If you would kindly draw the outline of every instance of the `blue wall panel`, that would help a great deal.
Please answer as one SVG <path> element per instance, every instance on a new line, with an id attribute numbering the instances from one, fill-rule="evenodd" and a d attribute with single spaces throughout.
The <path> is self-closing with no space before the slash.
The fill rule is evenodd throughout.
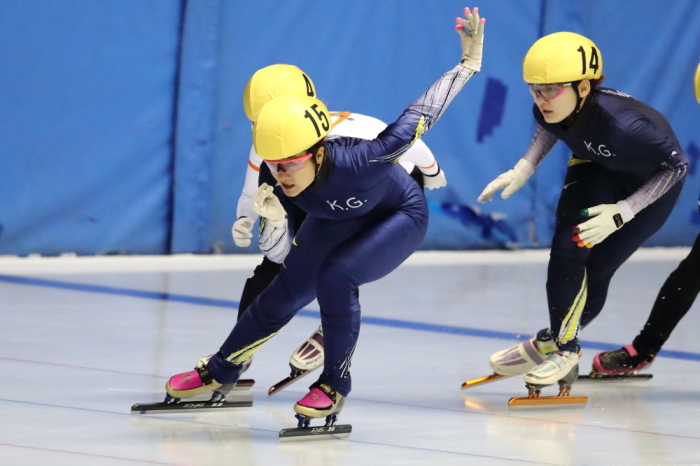
<path id="1" fill-rule="evenodd" d="M 236 202 L 241 188 L 250 144 L 250 126 L 243 113 L 241 97 L 247 79 L 259 68 L 275 63 L 292 63 L 304 69 L 314 80 L 320 97 L 331 110 L 348 110 L 373 116 L 390 123 L 437 78 L 458 63 L 461 53 L 458 35 L 453 31 L 454 17 L 462 13 L 463 3 L 455 0 L 436 2 L 426 9 L 419 2 L 354 0 L 330 2 L 224 2 L 220 49 L 218 56 L 219 80 L 216 155 L 211 176 L 217 193 L 212 198 L 211 242 L 217 250 L 237 251 L 230 238 L 230 225 L 235 219 Z M 484 71 L 473 78 L 425 139 L 443 166 L 450 184 L 446 190 L 427 192 L 433 209 L 428 237 L 423 247 L 449 248 L 494 246 L 495 241 L 482 239 L 482 227 L 477 224 L 466 226 L 454 217 L 443 213 L 442 203 L 471 204 L 490 179 L 510 166 L 530 140 L 529 93 L 521 87 L 520 92 L 507 92 L 520 84 L 520 61 L 530 43 L 537 38 L 539 2 L 500 1 L 498 8 L 481 7 L 488 19 Z M 497 82 L 506 91 L 499 123 L 477 141 L 480 119 L 490 120 L 493 102 L 483 102 L 488 82 Z M 511 201 L 509 219 L 524 238 L 527 234 L 530 200 L 524 196 Z"/>
<path id="2" fill-rule="evenodd" d="M 0 254 L 12 254 L 76 252 L 80 254 L 113 253 L 163 253 L 168 251 L 170 204 L 170 145 L 180 9 L 180 1 L 140 0 L 35 0 L 0 3 L 0 111 Z"/>
<path id="3" fill-rule="evenodd" d="M 212 225 L 212 201 L 220 197 L 220 189 L 226 189 L 226 185 L 212 179 L 215 156 L 217 126 L 216 115 L 219 104 L 217 89 L 219 85 L 219 53 L 222 0 L 199 0 L 186 2 L 187 7 L 184 20 L 184 36 L 180 58 L 174 167 L 173 222 L 171 253 L 209 252 L 213 250 L 210 232 Z"/>
<path id="4" fill-rule="evenodd" d="M 592 37 L 603 50 L 609 85 L 628 92 L 658 108 L 669 117 L 684 147 L 696 141 L 700 108 L 693 102 L 690 85 L 694 66 L 700 59 L 700 15 L 695 1 L 676 2 L 657 18 L 656 38 L 649 43 L 649 14 L 656 6 L 651 2 L 530 2 L 514 0 L 481 2 L 482 13 L 488 18 L 483 71 L 471 80 L 440 122 L 424 137 L 444 168 L 450 185 L 445 189 L 427 193 L 431 206 L 431 223 L 423 248 L 469 248 L 549 245 L 553 227 L 553 216 L 569 154 L 565 146 L 558 144 L 527 186 L 510 199 L 477 206 L 475 199 L 489 180 L 512 167 L 526 149 L 532 134 L 531 98 L 521 78 L 521 61 L 530 45 L 542 34 L 568 29 Z M 257 69 L 273 63 L 291 63 L 302 67 L 315 81 L 320 97 L 333 110 L 351 110 L 391 121 L 438 76 L 454 64 L 459 54 L 459 43 L 452 28 L 453 18 L 461 12 L 462 1 L 439 1 L 424 9 L 419 1 L 382 1 L 357 0 L 328 3 L 310 2 L 224 2 L 218 58 L 216 145 L 212 170 L 211 219 L 208 250 L 239 251 L 230 240 L 230 225 L 235 219 L 236 202 L 242 182 L 250 140 L 250 129 L 241 107 L 241 94 L 248 77 Z M 691 177 L 681 203 L 667 227 L 650 241 L 649 245 L 689 245 L 698 231 L 692 220 L 698 185 Z M 680 32 L 675 25 L 686 23 Z"/>
<path id="5" fill-rule="evenodd" d="M 695 68 L 700 60 L 700 2 L 693 0 L 681 0 L 659 4 L 648 1 L 635 2 L 586 0 L 577 2 L 548 1 L 544 34 L 567 30 L 585 35 L 592 39 L 602 51 L 607 86 L 627 93 L 657 109 L 668 118 L 682 146 L 690 156 L 692 167 L 678 205 L 663 228 L 647 242 L 647 246 L 691 245 L 699 231 L 697 217 L 697 201 L 700 188 L 696 159 L 700 145 L 700 107 L 694 99 L 692 82 Z M 543 170 L 538 170 L 541 190 L 537 199 L 542 236 L 551 235 L 552 208 L 559 194 L 559 185 L 553 184 L 547 189 L 542 185 Z M 542 167 L 555 178 L 558 171 L 563 178 L 564 167 L 558 161 L 550 168 L 552 153 Z M 560 147 L 554 150 L 565 152 L 557 158 L 565 157 L 566 149 Z"/>
<path id="6" fill-rule="evenodd" d="M 456 64 L 460 56 L 459 41 L 451 26 L 464 5 L 461 1 L 420 2 L 416 0 L 340 0 L 332 2 L 259 0 L 252 2 L 232 0 L 35 0 L 0 3 L 0 224 L 0 254 L 115 253 L 240 252 L 229 238 L 250 144 L 250 126 L 241 108 L 241 93 L 252 72 L 271 63 L 294 63 L 310 73 L 322 98 L 332 110 L 349 110 L 391 121 L 442 73 Z M 692 159 L 700 157 L 700 106 L 692 99 L 692 73 L 700 58 L 700 4 L 693 0 L 678 0 L 662 7 L 651 1 L 575 1 L 484 0 L 479 6 L 487 19 L 483 72 L 474 77 L 425 139 L 446 171 L 449 187 L 428 193 L 432 216 L 424 248 L 472 248 L 549 245 L 554 211 L 569 153 L 558 145 L 526 186 L 510 199 L 477 206 L 475 199 L 488 181 L 512 167 L 525 151 L 532 134 L 531 98 L 521 78 L 521 61 L 528 48 L 542 34 L 568 29 L 591 37 L 603 51 L 608 84 L 651 104 L 667 116 Z M 648 245 L 688 245 L 697 234 L 700 217 L 695 211 L 699 173 L 693 167 L 680 203 L 668 224 Z"/>

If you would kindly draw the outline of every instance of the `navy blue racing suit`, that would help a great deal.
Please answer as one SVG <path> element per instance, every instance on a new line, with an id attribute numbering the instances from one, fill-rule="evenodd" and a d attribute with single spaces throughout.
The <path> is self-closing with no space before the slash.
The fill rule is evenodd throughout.
<path id="1" fill-rule="evenodd" d="M 616 270 L 650 237 L 663 225 L 675 205 L 683 186 L 689 162 L 668 122 L 659 112 L 623 93 L 608 89 L 599 89 L 590 93 L 579 113 L 562 123 L 547 124 L 537 106 L 533 107 L 534 117 L 550 142 L 543 144 L 550 148 L 557 139 L 561 140 L 573 151 L 556 211 L 556 221 L 548 270 L 547 293 L 551 327 L 538 333 L 538 339 L 542 341 L 554 339 L 561 351 L 580 351 L 578 336 L 580 330 L 591 322 L 603 308 L 611 279 Z M 589 249 L 579 247 L 572 239 L 574 227 L 590 219 L 581 215 L 581 210 L 603 204 L 616 204 L 623 200 L 635 216 L 602 242 Z M 535 156 L 535 165 L 546 155 L 546 151 Z"/>
<path id="2" fill-rule="evenodd" d="M 287 198 L 278 187 L 275 192 L 283 204 L 292 202 L 308 214 L 294 237 L 280 272 L 240 318 L 218 353 L 213 356 L 206 368 L 218 383 L 231 383 L 237 379 L 242 363 L 272 337 L 303 307 L 317 299 L 320 307 L 324 339 L 324 369 L 319 380 L 345 397 L 351 391 L 350 364 L 360 330 L 359 286 L 382 278 L 396 268 L 418 248 L 426 233 L 428 224 L 427 202 L 421 188 L 409 174 L 396 163 L 402 154 L 438 120 L 444 110 L 474 72 L 459 65 L 443 76 L 398 118 L 373 140 L 344 137 L 326 139 L 323 163 L 313 184 L 294 198 Z M 274 180 L 264 164 L 261 168 L 261 180 L 274 185 Z"/>

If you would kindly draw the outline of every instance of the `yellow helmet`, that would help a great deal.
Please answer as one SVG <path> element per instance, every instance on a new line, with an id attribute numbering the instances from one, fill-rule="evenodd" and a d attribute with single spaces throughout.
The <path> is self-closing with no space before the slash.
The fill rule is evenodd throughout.
<path id="1" fill-rule="evenodd" d="M 295 95 L 286 95 L 272 99 L 262 107 L 253 126 L 253 141 L 255 150 L 259 156 L 265 160 L 275 161 L 291 157 L 311 147 L 327 135 L 330 131 L 331 125 L 329 113 L 325 105 L 320 101 L 312 97 Z"/>
<path id="2" fill-rule="evenodd" d="M 603 70 L 602 54 L 596 45 L 589 39 L 581 35 L 569 32 L 559 32 L 542 37 L 533 44 L 525 56 L 523 63 L 523 78 L 525 82 L 532 84 L 545 84 L 569 82 L 587 79 L 597 79 L 601 78 Z"/>
<path id="3" fill-rule="evenodd" d="M 694 88 L 696 100 L 700 103 L 700 64 L 698 64 L 698 66 L 696 70 L 694 81 Z"/>
<path id="4" fill-rule="evenodd" d="M 315 87 L 311 79 L 300 69 L 294 65 L 276 64 L 258 70 L 249 80 L 243 93 L 243 102 L 245 113 L 249 120 L 254 121 L 263 106 L 270 100 L 283 95 L 299 95 L 316 97 Z"/>

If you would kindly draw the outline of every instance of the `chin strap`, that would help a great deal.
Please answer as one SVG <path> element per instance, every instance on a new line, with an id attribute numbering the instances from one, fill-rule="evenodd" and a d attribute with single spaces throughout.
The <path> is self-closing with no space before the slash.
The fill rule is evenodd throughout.
<path id="1" fill-rule="evenodd" d="M 320 148 L 320 147 L 324 147 L 323 144 L 325 142 L 325 138 L 320 141 L 317 145 L 321 144 L 317 149 L 311 153 L 313 153 L 312 160 L 314 164 L 315 171 L 314 180 L 314 184 L 315 182 L 318 177 L 323 164 L 323 160 L 321 164 L 317 163 L 316 157 Z M 325 153 L 325 148 L 324 151 L 324 159 L 326 154 Z"/>
<path id="2" fill-rule="evenodd" d="M 576 94 L 577 98 L 576 102 L 575 109 L 570 115 L 561 122 L 564 126 L 568 127 L 572 125 L 575 119 L 581 110 L 582 108 L 582 103 L 584 99 L 580 96 L 578 86 L 579 81 L 575 82 L 572 82 L 572 87 Z"/>

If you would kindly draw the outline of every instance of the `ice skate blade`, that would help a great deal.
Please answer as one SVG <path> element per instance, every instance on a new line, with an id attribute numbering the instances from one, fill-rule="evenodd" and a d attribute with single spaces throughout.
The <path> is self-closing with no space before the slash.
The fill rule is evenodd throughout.
<path id="1" fill-rule="evenodd" d="M 308 370 L 306 371 L 302 371 L 295 376 L 290 376 L 286 378 L 269 388 L 268 393 L 268 397 L 269 397 L 275 394 L 307 375 L 314 370 Z"/>
<path id="2" fill-rule="evenodd" d="M 486 384 L 500 380 L 507 377 L 507 376 L 495 374 L 490 375 L 466 381 L 460 386 L 462 390 L 470 388 L 477 386 Z"/>
<path id="3" fill-rule="evenodd" d="M 352 426 L 348 424 L 344 425 L 341 425 L 295 428 L 282 429 L 279 433 L 279 438 L 281 442 L 307 441 L 310 440 L 335 439 L 341 439 L 348 438 L 352 430 Z"/>
<path id="4" fill-rule="evenodd" d="M 246 400 L 227 400 L 219 402 L 203 401 L 193 401 L 189 400 L 185 401 L 167 403 L 163 402 L 147 403 L 138 403 L 132 406 L 131 411 L 132 414 L 157 414 L 174 413 L 223 411 L 235 408 L 247 408 L 252 407 L 253 403 L 252 399 Z"/>
<path id="5" fill-rule="evenodd" d="M 514 397 L 509 399 L 508 404 L 509 407 L 549 407 L 554 406 L 585 405 L 588 400 L 588 396 L 552 396 L 548 397 Z"/>
<path id="6" fill-rule="evenodd" d="M 579 375 L 577 382 L 622 382 L 647 381 L 653 378 L 653 374 L 637 374 L 625 375 L 621 374 L 615 375 L 610 375 L 601 374 L 597 375 Z"/>
<path id="7" fill-rule="evenodd" d="M 232 391 L 249 390 L 253 387 L 255 383 L 255 379 L 239 379 L 236 383 L 232 390 Z"/>

